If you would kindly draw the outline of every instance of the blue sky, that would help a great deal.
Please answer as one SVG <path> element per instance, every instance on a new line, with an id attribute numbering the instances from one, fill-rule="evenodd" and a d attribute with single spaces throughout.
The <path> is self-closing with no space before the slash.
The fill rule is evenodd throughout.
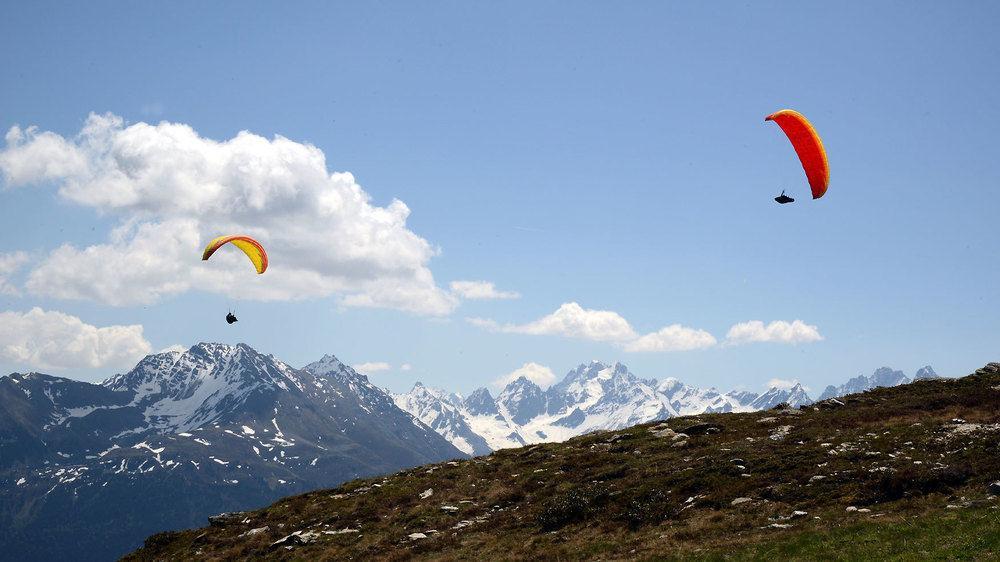
<path id="1" fill-rule="evenodd" d="M 533 361 L 560 374 L 588 359 L 621 360 L 640 376 L 757 390 L 771 378 L 798 379 L 815 390 L 886 364 L 911 373 L 928 362 L 943 374 L 962 375 L 997 357 L 1000 331 L 994 317 L 1000 306 L 999 168 L 993 135 L 1000 125 L 1000 42 L 993 28 L 1000 10 L 994 3 L 752 3 L 360 3 L 302 3 L 52 4 L 7 4 L 0 24 L 0 130 L 35 125 L 73 145 L 92 112 L 120 117 L 119 133 L 140 122 L 185 124 L 201 139 L 228 141 L 241 131 L 313 146 L 324 154 L 327 172 L 350 172 L 376 208 L 386 209 L 398 198 L 410 210 L 403 227 L 392 229 L 403 258 L 371 241 L 374 258 L 344 273 L 349 292 L 364 299 L 379 280 L 374 262 L 419 273 L 392 286 L 391 291 L 417 290 L 419 296 L 359 307 L 338 288 L 319 290 L 303 276 L 251 276 L 215 270 L 147 302 L 110 302 L 136 286 L 89 291 L 86 276 L 55 272 L 57 248 L 68 243 L 81 257 L 91 245 L 114 251 L 112 230 L 123 224 L 185 219 L 179 212 L 102 206 L 95 192 L 69 197 L 67 176 L 12 182 L 8 144 L 8 174 L 0 194 L 0 253 L 10 261 L 0 304 L 9 328 L 0 330 L 0 370 L 38 369 L 92 381 L 127 366 L 139 340 L 154 350 L 204 341 L 245 342 L 298 366 L 329 352 L 352 364 L 386 362 L 392 368 L 370 373 L 376 382 L 400 391 L 417 381 L 466 392 Z M 585 310 L 608 311 L 627 321 L 637 337 L 677 323 L 718 343 L 684 351 L 634 352 L 626 340 L 533 324 L 573 301 Z M 823 200 L 809 201 L 804 175 L 787 141 L 763 116 L 787 106 L 807 114 L 824 138 L 831 164 L 831 185 Z M 796 320 L 816 328 L 820 341 L 725 343 L 734 324 Z M 135 325 L 105 355 L 46 356 L 38 341 L 105 341 L 93 329 Z M 295 248 L 299 267 L 311 268 L 304 247 L 323 254 L 324 276 L 342 263 L 325 230 Z M 485 300 L 457 298 L 448 285 L 461 280 L 486 281 L 520 298 Z M 183 270 L 143 264 L 159 284 Z M 779 208 L 771 199 L 783 188 L 799 201 Z M 33 307 L 78 318 L 27 317 Z M 216 219 L 206 212 L 196 231 L 203 238 Z M 221 318 L 235 305 L 242 321 L 230 327 Z M 434 310 L 414 310 L 436 298 L 454 299 Z M 110 266 L 92 282 L 100 285 L 123 268 Z M 468 318 L 488 319 L 507 331 L 470 324 Z M 233 297 L 252 287 L 270 300 Z M 292 207 L 287 221 L 308 228 L 316 216 L 297 221 Z M 195 261 L 206 239 L 188 248 Z M 218 267 L 246 265 L 224 257 Z M 428 247 L 413 251 L 411 235 Z M 40 334 L 26 344 L 25 329 Z"/>

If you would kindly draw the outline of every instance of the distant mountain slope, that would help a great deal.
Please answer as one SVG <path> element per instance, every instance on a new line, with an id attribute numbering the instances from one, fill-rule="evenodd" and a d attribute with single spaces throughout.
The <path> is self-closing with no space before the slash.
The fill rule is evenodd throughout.
<path id="1" fill-rule="evenodd" d="M 545 390 L 523 376 L 507 384 L 495 399 L 486 388 L 477 389 L 465 400 L 456 394 L 418 384 L 408 393 L 393 395 L 397 405 L 430 426 L 463 452 L 475 455 L 490 451 L 536 443 L 561 441 L 596 430 L 618 429 L 645 422 L 692 414 L 754 411 L 771 408 L 782 403 L 797 407 L 814 402 L 800 383 L 785 387 L 772 387 L 760 394 L 746 391 L 720 392 L 713 388 L 706 389 L 688 385 L 674 378 L 661 381 L 636 377 L 624 364 L 593 361 L 570 370 L 562 380 Z M 820 400 L 863 391 L 882 386 L 894 386 L 911 382 L 902 372 L 884 366 L 869 376 L 856 377 L 839 386 L 828 386 Z M 938 378 L 932 367 L 926 365 L 915 374 L 914 380 Z"/>
<path id="2" fill-rule="evenodd" d="M 170 352 L 147 356 L 134 369 L 97 385 L 39 374 L 15 374 L 0 378 L 0 559 L 15 553 L 18 560 L 45 559 L 107 560 L 126 552 L 151 532 L 193 525 L 212 513 L 261 505 L 280 496 L 337 484 L 349 479 L 462 456 L 448 441 L 395 405 L 390 396 L 331 355 L 300 370 L 244 345 L 199 344 L 182 353 Z"/>
<path id="3" fill-rule="evenodd" d="M 870 376 L 859 375 L 838 386 L 829 385 L 820 396 L 819 400 L 838 397 L 861 392 L 880 387 L 890 387 L 908 383 L 914 380 L 920 380 L 940 378 L 930 365 L 918 369 L 912 380 L 901 371 L 886 367 L 877 368 Z"/>
<path id="4" fill-rule="evenodd" d="M 389 476 L 354 481 L 338 488 L 287 498 L 263 510 L 236 514 L 209 527 L 154 535 L 126 560 L 243 559 L 356 560 L 433 560 L 830 559 L 995 559 L 1000 552 L 1000 448 L 1000 363 L 991 363 L 971 376 L 958 379 L 934 379 L 832 399 L 796 409 L 783 407 L 757 412 L 689 415 L 610 432 L 596 432 L 565 441 L 499 451 L 486 457 L 422 466 Z"/>
<path id="5" fill-rule="evenodd" d="M 486 388 L 477 389 L 467 400 L 443 390 L 428 388 L 418 382 L 409 393 L 394 395 L 396 404 L 430 426 L 464 452 L 476 455 L 495 450 L 533 443 L 561 441 L 592 431 L 623 428 L 640 423 L 688 414 L 747 411 L 770 407 L 782 402 L 790 402 L 795 406 L 812 402 L 800 384 L 790 389 L 773 388 L 761 395 L 747 392 L 721 393 L 717 390 L 693 387 L 671 378 L 659 383 L 654 379 L 642 379 L 632 374 L 624 364 L 593 361 L 574 368 L 558 383 L 545 390 L 526 378 L 521 377 L 507 384 L 495 399 Z"/>

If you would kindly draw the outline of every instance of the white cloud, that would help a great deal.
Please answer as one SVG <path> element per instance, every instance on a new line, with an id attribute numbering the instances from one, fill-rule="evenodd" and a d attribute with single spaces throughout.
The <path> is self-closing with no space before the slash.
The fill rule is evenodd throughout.
<path id="1" fill-rule="evenodd" d="M 621 342 L 635 339 L 635 332 L 629 323 L 615 312 L 589 309 L 585 309 L 575 302 L 562 304 L 556 311 L 533 322 L 519 325 L 513 324 L 500 325 L 490 319 L 471 318 L 467 320 L 474 325 L 495 331 L 536 335 L 558 335 L 567 337 L 607 342 Z"/>
<path id="2" fill-rule="evenodd" d="M 550 368 L 533 362 L 527 362 L 519 368 L 493 381 L 493 385 L 497 388 L 502 388 L 522 376 L 533 382 L 543 389 L 555 382 L 556 376 Z"/>
<path id="3" fill-rule="evenodd" d="M 186 352 L 189 348 L 179 344 L 174 344 L 162 349 L 157 353 L 175 352 L 182 353 Z"/>
<path id="4" fill-rule="evenodd" d="M 771 342 L 793 344 L 819 341 L 823 339 L 818 330 L 817 326 L 806 324 L 800 320 L 790 322 L 779 320 L 773 321 L 766 325 L 761 321 L 755 320 L 732 325 L 727 334 L 726 343 L 732 345 L 756 342 Z"/>
<path id="5" fill-rule="evenodd" d="M 10 253 L 0 254 L 0 294 L 15 296 L 19 294 L 20 292 L 16 285 L 9 278 L 18 271 L 28 260 L 28 256 L 23 252 L 14 252 Z"/>
<path id="6" fill-rule="evenodd" d="M 68 244 L 56 249 L 29 274 L 26 286 L 34 295 L 93 300 L 118 306 L 148 303 L 191 290 L 230 294 L 235 291 L 255 300 L 284 300 L 337 295 L 346 306 L 387 307 L 430 315 L 448 315 L 458 303 L 457 298 L 436 285 L 428 263 L 440 251 L 405 226 L 410 210 L 399 200 L 377 207 L 350 173 L 330 173 L 322 150 L 278 136 L 270 140 L 246 131 L 222 142 L 204 138 L 187 125 L 162 122 L 156 125 L 141 123 L 126 126 L 118 116 L 92 114 L 77 137 L 65 138 L 54 133 L 14 127 L 6 134 L 7 146 L 0 151 L 0 170 L 8 187 L 54 182 L 62 199 L 120 217 L 120 224 L 104 243 L 82 248 Z M 200 260 L 201 249 L 209 239 L 224 233 L 243 233 L 256 237 L 268 248 L 270 268 L 258 277 L 238 250 L 224 247 L 208 263 Z"/>
<path id="7" fill-rule="evenodd" d="M 638 335 L 629 322 L 616 312 L 582 308 L 576 301 L 562 304 L 555 312 L 527 324 L 500 324 L 491 319 L 479 318 L 465 318 L 468 323 L 490 331 L 536 335 L 555 335 L 601 342 L 608 342 L 620 346 L 627 352 L 663 352 L 696 350 L 714 346 L 718 342 L 709 332 L 676 324 L 666 326 L 658 331 L 643 335 Z"/>
<path id="8" fill-rule="evenodd" d="M 383 371 L 389 370 L 392 368 L 390 364 L 385 362 L 367 362 L 354 365 L 353 367 L 357 372 L 368 375 Z"/>
<path id="9" fill-rule="evenodd" d="M 412 365 L 408 363 L 405 363 L 400 366 L 400 370 L 406 372 L 404 371 L 408 371 L 412 370 Z"/>
<path id="10" fill-rule="evenodd" d="M 452 281 L 450 285 L 451 292 L 458 297 L 468 300 L 486 300 L 517 299 L 521 296 L 518 292 L 510 291 L 500 291 L 496 289 L 494 283 L 485 281 Z"/>
<path id="11" fill-rule="evenodd" d="M 790 389 L 795 386 L 799 382 L 796 380 L 790 380 L 777 378 L 773 378 L 766 382 L 765 386 L 767 389 L 778 388 L 776 389 L 786 390 Z"/>
<path id="12" fill-rule="evenodd" d="M 136 325 L 98 327 L 84 323 L 77 317 L 55 311 L 45 311 L 36 307 L 25 313 L 10 311 L 0 312 L 0 358 L 35 369 L 130 367 L 152 349 L 150 343 L 144 339 L 142 326 Z"/>
<path id="13" fill-rule="evenodd" d="M 685 351 L 708 348 L 716 345 L 717 341 L 708 331 L 686 327 L 679 324 L 674 324 L 663 328 L 659 331 L 644 335 L 626 344 L 624 348 L 626 352 L 660 352 Z"/>

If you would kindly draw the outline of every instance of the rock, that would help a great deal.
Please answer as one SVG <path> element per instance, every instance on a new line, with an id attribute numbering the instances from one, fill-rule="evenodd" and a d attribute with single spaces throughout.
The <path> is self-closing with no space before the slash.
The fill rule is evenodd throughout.
<path id="1" fill-rule="evenodd" d="M 300 530 L 278 540 L 271 544 L 272 547 L 281 546 L 305 545 L 316 540 L 321 535 L 315 531 L 308 531 L 304 532 Z"/>
<path id="2" fill-rule="evenodd" d="M 813 475 L 809 480 L 810 483 L 817 482 L 822 480 L 826 478 L 826 476 L 822 475 Z"/>
<path id="3" fill-rule="evenodd" d="M 427 538 L 427 535 L 423 533 L 417 532 L 408 535 L 409 540 L 418 540 Z"/>
<path id="4" fill-rule="evenodd" d="M 665 427 L 660 429 L 654 428 L 650 428 L 650 432 L 656 437 L 663 438 L 672 438 L 678 434 L 668 427 Z"/>
<path id="5" fill-rule="evenodd" d="M 322 531 L 323 534 L 330 535 L 335 535 L 355 533 L 359 533 L 361 531 L 358 529 L 345 528 L 340 530 L 330 530 Z"/>
<path id="6" fill-rule="evenodd" d="M 815 406 L 820 409 L 834 409 L 845 405 L 843 402 L 835 398 L 831 398 L 816 403 Z"/>
<path id="7" fill-rule="evenodd" d="M 787 529 L 792 527 L 792 524 L 773 523 L 769 525 L 765 528 L 783 529 Z"/>
<path id="8" fill-rule="evenodd" d="M 858 510 L 859 509 L 855 506 L 848 506 L 845 511 L 850 512 L 857 512 Z"/>
<path id="9" fill-rule="evenodd" d="M 672 445 L 673 448 L 682 448 L 687 446 L 688 444 L 688 440 L 684 439 L 685 440 L 679 440 L 674 442 Z"/>
<path id="10" fill-rule="evenodd" d="M 731 506 L 735 506 L 743 504 L 752 501 L 752 499 L 747 497 L 738 497 L 731 501 Z"/>
<path id="11" fill-rule="evenodd" d="M 987 490 L 992 495 L 1000 496 L 1000 479 L 988 485 Z"/>
<path id="12" fill-rule="evenodd" d="M 254 528 L 247 531 L 239 535 L 240 538 L 244 537 L 251 536 L 265 532 L 269 530 L 269 526 L 263 526 L 265 527 Z"/>
<path id="13" fill-rule="evenodd" d="M 231 524 L 237 523 L 246 518 L 246 512 L 226 512 L 208 517 L 209 524 L 212 526 L 220 527 Z"/>
<path id="14" fill-rule="evenodd" d="M 722 432 L 724 428 L 720 424 L 704 423 L 697 423 L 681 430 L 681 433 L 688 435 L 703 435 L 714 434 Z"/>
<path id="15" fill-rule="evenodd" d="M 790 432 L 793 427 L 789 425 L 785 425 L 777 428 L 769 435 L 769 438 L 774 441 L 780 441 L 786 438 Z"/>
<path id="16" fill-rule="evenodd" d="M 871 511 L 870 509 L 866 508 L 861 508 L 856 511 L 859 513 L 870 513 Z"/>
<path id="17" fill-rule="evenodd" d="M 421 498 L 419 499 L 426 499 L 432 496 L 433 494 L 433 490 L 432 488 L 428 488 L 428 489 L 420 493 L 419 497 Z"/>
<path id="18" fill-rule="evenodd" d="M 793 511 L 790 517 L 791 518 L 795 518 L 802 517 L 808 515 L 808 512 L 799 510 L 795 510 L 797 511 Z"/>
<path id="19" fill-rule="evenodd" d="M 451 512 L 455 512 L 459 510 L 459 508 L 455 506 L 447 505 L 442 505 L 440 510 Z"/>
<path id="20" fill-rule="evenodd" d="M 776 423 L 778 419 L 777 417 L 773 416 L 767 416 L 769 417 L 764 417 L 757 420 L 757 423 L 765 424 L 766 423 Z"/>

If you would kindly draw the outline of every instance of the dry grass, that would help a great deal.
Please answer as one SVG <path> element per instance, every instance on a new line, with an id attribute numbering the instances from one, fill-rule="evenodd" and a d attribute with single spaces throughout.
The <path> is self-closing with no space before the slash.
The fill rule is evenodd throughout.
<path id="1" fill-rule="evenodd" d="M 987 373 L 956 380 L 927 381 L 850 396 L 841 407 L 677 418 L 615 432 L 591 434 L 565 442 L 503 451 L 467 461 L 424 466 L 381 478 L 354 481 L 337 488 L 287 498 L 228 525 L 156 535 L 128 559 L 161 560 L 258 558 L 326 560 L 373 559 L 647 559 L 798 556 L 807 558 L 839 541 L 851 549 L 855 534 L 892 544 L 896 535 L 918 556 L 930 546 L 906 537 L 920 529 L 938 534 L 937 544 L 948 544 L 947 528 L 968 529 L 968 541 L 956 547 L 986 555 L 997 550 L 995 543 L 973 541 L 975 533 L 996 524 L 996 500 L 987 494 L 987 484 L 1000 478 L 999 431 L 954 432 L 953 417 L 984 425 L 1000 423 L 1000 374 Z M 678 431 L 700 421 L 722 426 L 722 432 L 677 440 L 653 435 L 653 429 L 668 427 Z M 317 533 L 305 544 L 274 542 L 296 531 Z M 783 440 L 769 438 L 780 426 L 792 426 Z M 422 500 L 419 494 L 430 487 L 434 495 Z M 410 533 L 424 533 L 428 537 L 411 541 Z M 871 511 L 847 511 L 848 505 Z M 751 498 L 734 506 L 734 498 Z M 268 527 L 250 536 L 247 531 Z M 952 520 L 951 526 L 934 522 Z"/>

